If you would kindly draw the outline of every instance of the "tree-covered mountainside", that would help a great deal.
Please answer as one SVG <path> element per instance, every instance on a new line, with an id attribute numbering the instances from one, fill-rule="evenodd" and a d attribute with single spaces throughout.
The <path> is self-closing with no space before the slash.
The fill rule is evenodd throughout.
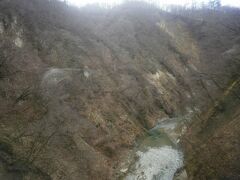
<path id="1" fill-rule="evenodd" d="M 219 160 L 219 164 L 214 164 L 214 156 L 222 151 L 231 152 L 230 156 L 238 153 L 239 145 L 239 89 L 235 88 L 239 85 L 240 55 L 240 10 L 232 8 L 188 10 L 184 9 L 168 12 L 142 2 L 128 2 L 108 10 L 94 5 L 80 8 L 69 6 L 62 2 L 45 0 L 0 0 L 0 179 L 115 179 L 117 168 L 123 159 L 134 146 L 136 140 L 156 124 L 158 119 L 193 114 L 198 118 L 193 118 L 184 137 L 183 144 L 186 148 L 186 166 L 192 179 L 220 178 L 222 172 L 225 177 L 237 177 L 238 160 L 231 157 Z M 206 167 L 196 172 L 202 163 L 213 164 L 208 175 Z M 204 149 L 208 147 L 204 155 L 196 155 L 203 150 L 190 147 L 189 143 Z M 221 139 L 214 144 L 216 137 Z"/>

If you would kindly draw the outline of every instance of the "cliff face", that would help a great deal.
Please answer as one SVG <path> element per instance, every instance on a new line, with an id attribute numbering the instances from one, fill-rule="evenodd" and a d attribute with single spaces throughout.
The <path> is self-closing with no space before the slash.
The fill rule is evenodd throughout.
<path id="1" fill-rule="evenodd" d="M 104 10 L 97 7 L 87 7 L 80 10 L 55 1 L 38 1 L 16 0 L 12 1 L 2 0 L 0 4 L 0 115 L 0 151 L 1 163 L 0 174 L 4 177 L 12 178 L 49 179 L 111 179 L 113 173 L 121 158 L 132 148 L 137 137 L 143 135 L 145 130 L 154 126 L 159 118 L 170 117 L 203 111 L 223 93 L 230 81 L 238 76 L 239 59 L 230 57 L 238 57 L 239 33 L 236 28 L 238 11 L 228 10 L 224 13 L 208 11 L 204 12 L 194 12 L 190 15 L 179 15 L 163 12 L 153 7 L 139 3 L 129 3 L 110 10 Z"/>

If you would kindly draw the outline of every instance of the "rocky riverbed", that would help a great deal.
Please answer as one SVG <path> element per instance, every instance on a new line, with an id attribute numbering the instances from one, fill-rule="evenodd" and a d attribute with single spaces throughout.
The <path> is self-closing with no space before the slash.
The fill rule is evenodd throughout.
<path id="1" fill-rule="evenodd" d="M 182 152 L 178 144 L 179 140 L 178 139 L 183 132 L 185 128 L 182 124 L 183 120 L 187 119 L 185 116 L 180 118 L 175 118 L 161 119 L 158 124 L 158 125 L 148 131 L 148 135 L 141 139 L 137 144 L 136 148 L 128 159 L 130 159 L 121 170 L 122 175 L 122 179 L 129 180 L 158 180 L 187 179 L 187 175 L 183 167 L 183 163 L 184 157 Z"/>

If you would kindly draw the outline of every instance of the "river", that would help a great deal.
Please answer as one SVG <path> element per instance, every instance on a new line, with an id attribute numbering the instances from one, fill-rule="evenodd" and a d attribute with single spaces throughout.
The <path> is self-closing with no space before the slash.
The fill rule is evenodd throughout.
<path id="1" fill-rule="evenodd" d="M 179 129 L 178 125 L 182 122 L 184 118 L 169 118 L 167 119 L 163 119 L 159 121 L 158 125 L 148 131 L 148 135 L 139 141 L 138 144 L 133 153 L 134 154 L 130 164 L 127 168 L 122 170 L 125 174 L 123 179 L 126 180 L 170 180 L 177 179 L 186 180 L 187 178 L 186 172 L 183 169 L 179 176 L 180 177 L 175 177 L 176 172 L 183 167 L 183 163 L 184 157 L 182 152 L 178 144 L 179 140 L 178 139 L 184 129 L 184 128 Z"/>

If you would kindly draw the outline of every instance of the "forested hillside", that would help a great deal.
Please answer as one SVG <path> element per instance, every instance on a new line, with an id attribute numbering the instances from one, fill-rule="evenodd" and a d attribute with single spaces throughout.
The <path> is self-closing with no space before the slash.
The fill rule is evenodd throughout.
<path id="1" fill-rule="evenodd" d="M 186 169 L 191 179 L 239 178 L 239 158 L 239 94 L 240 44 L 240 13 L 238 9 L 223 7 L 219 9 L 184 9 L 167 12 L 143 2 L 129 2 L 107 10 L 94 5 L 81 8 L 72 7 L 62 2 L 45 0 L 0 0 L 0 179 L 116 179 L 118 168 L 125 156 L 134 148 L 136 140 L 146 134 L 147 130 L 155 126 L 159 119 L 190 115 L 194 116 L 190 122 L 186 122 L 187 130 L 183 138 L 182 146 L 186 153 Z M 215 155 L 224 152 L 230 152 L 230 156 L 213 163 Z M 210 170 L 206 169 L 203 164 L 212 164 Z M 197 154 L 204 151 L 203 155 Z"/>

